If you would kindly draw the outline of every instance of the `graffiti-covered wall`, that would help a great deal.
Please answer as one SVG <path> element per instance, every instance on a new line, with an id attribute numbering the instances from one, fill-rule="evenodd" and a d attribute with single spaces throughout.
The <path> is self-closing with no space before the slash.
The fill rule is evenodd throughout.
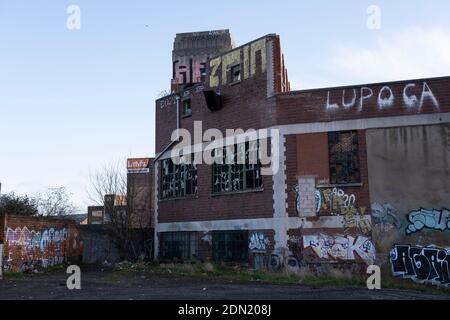
<path id="1" fill-rule="evenodd" d="M 441 274 L 441 280 L 436 280 L 431 273 L 426 276 L 421 273 L 428 273 L 432 269 L 424 271 L 425 265 L 434 266 L 441 265 L 438 261 L 447 261 L 446 249 L 450 247 L 450 124 L 369 130 L 367 134 L 371 211 L 373 222 L 373 233 L 377 250 L 380 254 L 380 264 L 390 265 L 395 276 L 407 278 L 424 283 L 436 284 L 442 280 L 448 284 L 448 271 Z M 434 251 L 438 253 L 437 258 L 429 260 L 426 256 Z M 409 258 L 414 260 L 411 265 L 407 264 Z"/>
<path id="2" fill-rule="evenodd" d="M 65 263 L 77 258 L 81 256 L 82 252 L 82 243 L 81 243 L 78 229 L 74 221 L 14 216 L 5 215 L 0 218 L 3 220 L 3 232 L 1 240 L 4 244 L 4 258 L 3 260 L 5 269 L 13 271 L 25 271 L 34 269 L 38 267 L 45 268 Z"/>

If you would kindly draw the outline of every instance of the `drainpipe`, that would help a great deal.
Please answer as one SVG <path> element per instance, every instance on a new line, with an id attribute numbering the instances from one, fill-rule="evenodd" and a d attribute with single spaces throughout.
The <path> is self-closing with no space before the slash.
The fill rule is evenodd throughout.
<path id="1" fill-rule="evenodd" d="M 179 134 L 180 124 L 180 96 L 178 95 L 176 95 L 176 100 L 177 116 L 177 140 L 178 142 L 180 138 Z"/>

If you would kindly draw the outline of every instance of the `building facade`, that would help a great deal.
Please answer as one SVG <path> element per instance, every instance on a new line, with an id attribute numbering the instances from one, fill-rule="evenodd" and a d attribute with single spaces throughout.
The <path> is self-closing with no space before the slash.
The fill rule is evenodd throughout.
<path id="1" fill-rule="evenodd" d="M 385 272 L 424 283 L 448 286 L 450 258 L 450 98 L 450 77 L 413 80 L 299 91 L 291 91 L 278 35 L 270 34 L 245 45 L 211 56 L 207 61 L 203 81 L 175 90 L 173 94 L 156 101 L 156 158 L 154 168 L 155 253 L 160 259 L 201 260 L 240 263 L 256 268 L 297 270 L 303 267 L 342 266 L 364 270 L 368 265 L 379 264 Z"/>

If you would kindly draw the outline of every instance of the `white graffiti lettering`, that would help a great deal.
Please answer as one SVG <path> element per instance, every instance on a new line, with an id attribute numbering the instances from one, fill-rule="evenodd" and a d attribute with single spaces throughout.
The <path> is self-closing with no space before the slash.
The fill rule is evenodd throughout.
<path id="1" fill-rule="evenodd" d="M 386 110 L 394 107 L 396 99 L 395 93 L 390 86 L 384 86 L 376 93 L 371 87 L 361 87 L 359 90 L 359 97 L 356 90 L 354 87 L 352 96 L 350 100 L 347 93 L 347 89 L 342 89 L 342 101 L 332 101 L 332 92 L 328 90 L 325 108 L 330 111 L 338 111 L 342 108 L 348 110 L 356 106 L 356 101 L 358 100 L 357 110 L 361 112 L 368 101 L 372 99 L 375 94 L 377 98 L 377 106 L 379 110 Z M 427 82 L 423 82 L 422 87 L 422 91 L 419 99 L 417 95 L 413 93 L 418 84 L 412 83 L 407 84 L 403 89 L 403 105 L 407 110 L 415 109 L 419 112 L 421 111 L 427 101 L 431 102 L 435 109 L 440 110 L 440 106 L 438 101 L 431 88 Z"/>

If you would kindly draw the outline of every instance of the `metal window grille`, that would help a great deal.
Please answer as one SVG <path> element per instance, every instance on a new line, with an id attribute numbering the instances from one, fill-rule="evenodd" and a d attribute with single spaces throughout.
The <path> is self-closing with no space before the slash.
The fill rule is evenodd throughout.
<path id="1" fill-rule="evenodd" d="M 198 255 L 198 241 L 197 234 L 193 232 L 171 232 L 167 233 L 160 233 L 160 255 L 162 259 L 169 260 L 178 259 L 184 261 L 195 260 Z"/>
<path id="2" fill-rule="evenodd" d="M 213 255 L 213 260 L 216 262 L 239 263 L 244 263 L 248 262 L 249 257 L 248 240 L 248 231 L 218 231 L 212 233 Z"/>
<path id="3" fill-rule="evenodd" d="M 258 157 L 259 147 L 258 140 L 221 148 L 214 150 L 213 179 L 213 193 L 217 194 L 219 193 L 234 192 L 258 189 L 262 188 L 261 164 Z"/>
<path id="4" fill-rule="evenodd" d="M 333 184 L 337 184 L 360 183 L 359 150 L 359 145 L 358 132 L 354 131 L 350 131 L 348 132 L 337 132 L 329 133 L 328 137 L 329 139 L 329 153 L 330 175 L 330 182 Z"/>
<path id="5" fill-rule="evenodd" d="M 171 199 L 187 197 L 196 195 L 198 187 L 197 184 L 198 175 L 197 166 L 195 162 L 194 155 L 189 155 L 187 159 L 182 160 L 179 164 L 175 164 L 172 159 L 167 159 L 162 161 L 161 193 L 161 199 Z"/>

